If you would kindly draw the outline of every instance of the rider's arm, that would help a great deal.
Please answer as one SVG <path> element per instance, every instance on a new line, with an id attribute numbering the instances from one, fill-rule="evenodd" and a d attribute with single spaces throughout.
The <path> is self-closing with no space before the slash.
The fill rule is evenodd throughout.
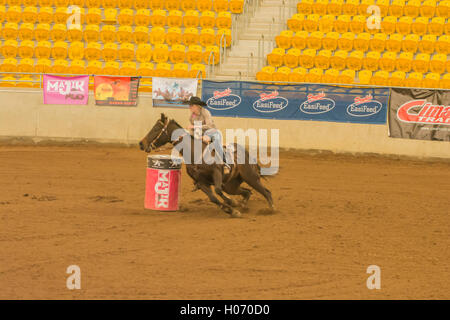
<path id="1" fill-rule="evenodd" d="M 216 127 L 212 118 L 211 114 L 208 109 L 202 108 L 202 115 L 204 119 L 204 123 L 202 127 L 203 130 L 205 131 L 212 128 L 216 128 Z"/>

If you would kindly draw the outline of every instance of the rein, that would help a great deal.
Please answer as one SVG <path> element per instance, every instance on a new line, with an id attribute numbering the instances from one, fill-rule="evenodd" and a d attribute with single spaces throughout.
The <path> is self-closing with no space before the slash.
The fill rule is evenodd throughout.
<path id="1" fill-rule="evenodd" d="M 150 144 L 150 146 L 152 149 L 156 149 L 155 143 L 161 136 L 164 132 L 168 136 L 167 132 L 167 128 L 169 123 L 169 119 L 167 119 L 166 123 L 164 123 L 160 120 L 158 120 L 163 126 L 163 127 L 159 134 L 154 138 Z M 170 141 L 170 136 L 169 139 Z"/>

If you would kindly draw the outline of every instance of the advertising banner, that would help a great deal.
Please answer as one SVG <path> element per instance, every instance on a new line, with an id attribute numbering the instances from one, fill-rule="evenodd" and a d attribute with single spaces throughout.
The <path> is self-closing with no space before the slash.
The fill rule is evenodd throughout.
<path id="1" fill-rule="evenodd" d="M 81 105 L 88 105 L 89 80 L 89 76 L 85 76 L 65 77 L 49 75 L 43 75 L 43 94 L 44 104 L 58 104 Z"/>
<path id="2" fill-rule="evenodd" d="M 187 108 L 187 105 L 183 103 L 191 98 L 190 97 L 197 95 L 197 87 L 198 79 L 185 79 L 167 78 L 163 78 L 153 77 L 152 80 L 152 87 L 153 107 L 183 107 Z"/>
<path id="3" fill-rule="evenodd" d="M 139 77 L 120 77 L 98 76 L 94 76 L 94 94 L 96 102 L 96 105 L 107 106 L 136 106 L 137 104 L 139 81 Z"/>
<path id="4" fill-rule="evenodd" d="M 379 88 L 357 88 L 314 84 L 296 85 L 277 85 L 248 82 L 229 81 L 225 82 L 203 80 L 202 85 L 202 100 L 208 103 L 207 107 L 213 116 L 258 118 L 267 119 L 327 121 L 372 124 L 385 124 L 386 120 L 389 89 Z"/>
<path id="5" fill-rule="evenodd" d="M 446 141 L 450 141 L 450 90 L 407 89 L 391 89 L 389 108 L 389 136 L 397 138 L 402 138 L 426 140 Z"/>

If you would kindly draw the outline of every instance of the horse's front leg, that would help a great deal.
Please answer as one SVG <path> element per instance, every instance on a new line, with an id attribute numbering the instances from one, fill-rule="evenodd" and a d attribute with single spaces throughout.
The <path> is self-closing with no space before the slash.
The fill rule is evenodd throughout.
<path id="1" fill-rule="evenodd" d="M 234 209 L 229 205 L 225 203 L 221 203 L 218 198 L 214 195 L 209 185 L 202 184 L 198 184 L 198 185 L 203 192 L 207 195 L 211 202 L 215 203 L 217 205 L 226 213 L 231 215 L 231 217 L 241 217 L 240 212 Z"/>

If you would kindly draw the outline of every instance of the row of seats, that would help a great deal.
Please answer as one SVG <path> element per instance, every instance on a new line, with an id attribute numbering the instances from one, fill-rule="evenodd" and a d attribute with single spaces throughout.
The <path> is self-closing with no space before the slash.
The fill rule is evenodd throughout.
<path id="1" fill-rule="evenodd" d="M 265 66 L 256 75 L 257 80 L 266 81 L 302 82 L 311 83 L 348 84 L 357 84 L 387 86 L 414 87 L 431 88 L 437 88 L 450 89 L 450 73 L 441 76 L 437 73 L 429 73 L 425 74 L 418 72 L 407 73 L 402 71 L 389 72 L 385 71 L 381 71 L 373 72 L 369 70 L 362 70 L 358 72 L 350 69 L 339 70 L 331 68 L 326 70 L 318 68 L 307 69 L 302 67 L 291 69 L 287 67 L 281 67 L 277 69 L 270 66 Z"/>
<path id="2" fill-rule="evenodd" d="M 98 25 L 103 22 L 108 23 L 117 23 L 122 26 L 129 26 L 133 25 L 140 26 L 159 26 L 180 27 L 183 25 L 186 27 L 207 27 L 230 28 L 232 17 L 230 11 L 222 11 L 217 13 L 213 11 L 206 11 L 200 12 L 196 10 L 189 10 L 185 12 L 177 10 L 172 10 L 168 12 L 165 10 L 157 10 L 151 11 L 147 9 L 139 9 L 135 11 L 131 9 L 104 9 L 104 19 L 101 8 L 90 8 L 85 12 L 81 12 L 79 16 L 81 24 L 94 24 Z M 54 10 L 48 7 L 40 8 L 39 13 L 37 7 L 27 7 L 22 10 L 18 7 L 9 8 L 6 12 L 4 6 L 0 6 L 0 22 L 18 23 L 22 22 L 27 23 L 66 24 L 69 17 L 72 16 L 69 9 L 65 7 L 59 7 Z M 73 24 L 76 20 L 71 21 Z"/>
<path id="3" fill-rule="evenodd" d="M 137 10 L 140 9 L 150 9 L 154 10 L 165 9 L 169 11 L 172 10 L 181 10 L 185 11 L 197 9 L 202 12 L 204 11 L 213 10 L 217 12 L 226 11 L 230 11 L 233 13 L 241 13 L 243 8 L 244 0 L 0 0 L 0 5 L 11 7 L 18 7 L 22 6 L 27 7 L 63 7 L 76 6 L 80 8 L 116 8 L 124 9 L 133 8 Z"/>
<path id="4" fill-rule="evenodd" d="M 362 15 L 351 16 L 347 15 L 334 16 L 328 15 L 321 17 L 317 15 L 309 15 L 305 16 L 298 14 L 294 14 L 287 22 L 288 29 L 295 32 L 304 31 L 311 32 L 320 31 L 325 33 L 334 31 L 340 33 L 350 32 L 357 33 L 367 32 L 372 33 L 382 32 L 387 34 L 391 34 L 396 32 L 402 34 L 407 34 L 412 32 L 421 35 L 428 33 L 438 35 L 445 33 L 450 34 L 450 28 L 447 22 L 448 18 L 442 17 L 432 17 L 434 18 L 422 17 L 412 18 L 408 16 L 404 16 L 399 18 L 392 16 L 386 16 L 380 19 L 378 26 L 367 21 L 368 18 Z"/>
<path id="5" fill-rule="evenodd" d="M 365 52 L 370 50 L 380 52 L 386 51 L 398 52 L 402 51 L 414 53 L 418 51 L 431 54 L 434 52 L 446 54 L 450 53 L 450 35 L 442 35 L 438 37 L 434 35 L 426 35 L 420 36 L 416 34 L 410 34 L 406 35 L 396 34 L 387 35 L 383 33 L 372 35 L 365 33 L 356 34 L 352 33 L 345 33 L 341 35 L 334 32 L 324 34 L 320 31 L 309 34 L 305 31 L 300 31 L 294 35 L 282 33 L 275 38 L 277 46 L 276 51 L 283 51 L 292 47 L 293 49 L 302 50 L 306 48 L 317 50 L 323 49 L 328 50 L 334 50 L 338 49 L 347 51 L 356 50 Z"/>
<path id="6" fill-rule="evenodd" d="M 307 69 L 315 67 L 321 69 L 333 68 L 338 70 L 342 70 L 346 68 L 358 71 L 362 69 L 373 71 L 379 70 L 391 72 L 395 70 L 406 72 L 413 70 L 417 72 L 425 73 L 429 71 L 441 74 L 446 70 L 450 73 L 450 61 L 447 57 L 447 54 L 436 54 L 432 56 L 426 53 L 420 53 L 415 56 L 410 52 L 403 52 L 399 53 L 393 52 L 386 52 L 382 54 L 376 51 L 371 51 L 365 54 L 361 51 L 354 51 L 350 52 L 342 50 L 338 50 L 334 52 L 330 50 L 322 50 L 318 52 L 312 49 L 308 49 L 301 51 L 297 49 L 292 49 L 285 54 L 273 52 L 267 56 L 268 62 L 270 66 L 275 67 L 285 66 L 291 68 L 295 68 L 299 66 Z"/>
<path id="7" fill-rule="evenodd" d="M 170 45 L 179 44 L 191 45 L 200 43 L 203 47 L 215 44 L 229 47 L 231 44 L 231 29 L 220 29 L 216 31 L 210 28 L 206 28 L 199 31 L 198 28 L 187 28 L 182 32 L 180 28 L 174 27 L 166 30 L 162 27 L 151 28 L 150 30 L 146 27 L 137 27 L 133 29 L 128 26 L 119 27 L 117 32 L 115 27 L 111 26 L 104 26 L 101 30 L 95 25 L 87 26 L 83 32 L 77 29 L 67 30 L 63 26 L 59 27 L 56 25 L 51 31 L 46 27 L 42 28 L 40 27 L 33 30 L 26 28 L 15 30 L 4 28 L 2 32 L 5 42 L 9 41 L 10 45 L 15 46 L 19 45 L 16 39 L 23 41 L 34 41 L 43 42 L 46 47 L 48 40 L 55 42 L 69 40 L 72 46 L 74 42 L 79 42 L 84 41 L 88 44 L 92 42 L 101 42 L 105 44 L 113 42 L 117 42 L 121 44 L 132 42 L 139 44 L 149 43 L 154 45 L 166 43 Z"/>
<path id="8" fill-rule="evenodd" d="M 297 5 L 297 12 L 305 15 L 314 14 L 322 16 L 327 15 L 347 15 L 351 16 L 360 15 L 367 16 L 372 14 L 372 11 L 367 12 L 370 6 L 376 5 L 378 12 L 374 11 L 381 16 L 391 15 L 396 17 L 407 16 L 414 18 L 419 16 L 426 17 L 449 17 L 450 7 L 450 0 L 444 0 L 439 1 L 431 0 L 381 0 L 302 0 Z"/>

